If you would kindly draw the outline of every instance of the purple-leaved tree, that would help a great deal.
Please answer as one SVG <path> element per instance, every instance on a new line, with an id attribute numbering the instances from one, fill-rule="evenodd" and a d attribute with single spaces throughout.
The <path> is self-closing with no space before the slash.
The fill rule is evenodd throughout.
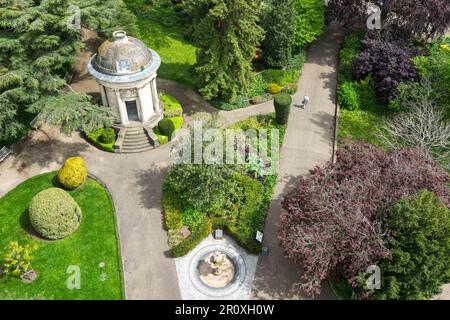
<path id="1" fill-rule="evenodd" d="M 302 266 L 304 271 L 296 287 L 308 294 L 316 294 L 320 292 L 322 281 L 334 274 L 346 277 L 353 286 L 357 287 L 359 277 L 370 265 L 375 264 L 384 258 L 390 258 L 390 253 L 386 245 L 389 238 L 389 231 L 382 224 L 383 219 L 392 207 L 402 196 L 413 197 L 423 189 L 433 192 L 448 206 L 450 202 L 448 184 L 450 180 L 448 174 L 438 166 L 429 154 L 419 149 L 399 149 L 388 152 L 371 145 L 358 142 L 341 148 L 338 152 L 336 164 L 328 163 L 323 167 L 314 169 L 309 176 L 300 178 L 299 185 L 284 198 L 279 235 L 279 239 L 287 257 Z"/>

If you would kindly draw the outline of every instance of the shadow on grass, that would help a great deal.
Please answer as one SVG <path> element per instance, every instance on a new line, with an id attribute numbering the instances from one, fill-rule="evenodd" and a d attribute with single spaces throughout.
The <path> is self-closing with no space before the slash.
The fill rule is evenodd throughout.
<path id="1" fill-rule="evenodd" d="M 39 241 L 51 242 L 51 240 L 45 238 L 38 233 L 33 227 L 30 220 L 28 207 L 27 209 L 23 211 L 19 218 L 19 222 L 22 229 L 31 237 Z"/>

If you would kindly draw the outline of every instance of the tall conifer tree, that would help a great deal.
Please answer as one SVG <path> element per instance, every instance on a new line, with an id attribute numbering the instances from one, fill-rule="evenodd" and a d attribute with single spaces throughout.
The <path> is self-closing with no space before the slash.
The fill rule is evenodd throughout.
<path id="1" fill-rule="evenodd" d="M 263 39 L 264 32 L 259 23 L 259 11 L 260 1 L 256 0 L 187 0 L 185 4 L 187 10 L 193 19 L 194 35 L 195 41 L 199 47 L 196 71 L 198 75 L 201 94 L 207 99 L 212 99 L 218 97 L 223 97 L 233 101 L 239 93 L 245 93 L 248 89 L 250 81 L 253 75 L 252 64 L 258 46 Z"/>
<path id="2" fill-rule="evenodd" d="M 295 9 L 293 0 L 274 0 L 270 11 L 264 22 L 266 34 L 264 45 L 264 63 L 271 68 L 280 68 L 284 67 L 288 64 L 292 54 L 292 48 L 295 38 Z"/>

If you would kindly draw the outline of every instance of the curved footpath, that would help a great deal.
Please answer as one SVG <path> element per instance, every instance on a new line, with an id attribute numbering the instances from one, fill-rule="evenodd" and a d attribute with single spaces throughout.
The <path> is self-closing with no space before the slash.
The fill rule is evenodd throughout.
<path id="1" fill-rule="evenodd" d="M 37 174 L 58 169 L 66 157 L 80 155 L 86 159 L 89 171 L 103 181 L 111 192 L 116 209 L 125 284 L 126 299 L 179 299 L 180 295 L 174 261 L 170 257 L 161 204 L 161 183 L 170 165 L 170 144 L 148 152 L 137 154 L 114 154 L 101 151 L 90 145 L 76 133 L 69 137 L 63 135 L 55 128 L 44 127 L 31 134 L 13 147 L 14 154 L 0 165 L 0 197 L 25 180 Z M 300 298 L 290 293 L 291 286 L 298 278 L 297 267 L 285 259 L 277 241 L 277 228 L 279 219 L 281 197 L 292 185 L 296 178 L 332 158 L 337 56 L 341 34 L 333 29 L 329 29 L 324 37 L 311 47 L 299 84 L 299 91 L 294 97 L 294 103 L 298 104 L 305 93 L 311 97 L 311 104 L 306 111 L 293 107 L 282 152 L 280 180 L 277 186 L 267 221 L 264 243 L 270 248 L 270 255 L 260 259 L 254 283 L 255 298 Z M 223 119 L 225 126 L 253 115 L 273 112 L 273 102 L 228 112 L 219 111 L 208 104 L 196 93 L 171 81 L 159 79 L 158 87 L 178 98 L 185 108 L 187 123 L 192 120 L 191 116 L 196 112 L 218 113 Z M 82 92 L 96 88 L 92 79 L 85 77 L 72 86 Z M 324 297 L 332 296 L 324 289 Z"/>

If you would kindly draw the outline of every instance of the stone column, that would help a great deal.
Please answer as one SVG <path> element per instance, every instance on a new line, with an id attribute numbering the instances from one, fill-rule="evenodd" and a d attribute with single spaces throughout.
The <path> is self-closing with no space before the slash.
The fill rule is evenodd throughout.
<path id="1" fill-rule="evenodd" d="M 151 90 L 153 101 L 153 107 L 156 113 L 162 113 L 161 106 L 160 108 L 159 100 L 156 83 L 156 76 L 151 82 Z"/>
<path id="2" fill-rule="evenodd" d="M 114 89 L 115 92 L 117 100 L 117 108 L 120 114 L 121 122 L 123 126 L 126 126 L 128 123 L 128 117 L 126 108 L 125 104 L 122 99 L 119 89 Z"/>
<path id="3" fill-rule="evenodd" d="M 138 88 L 138 96 L 141 114 L 141 122 L 145 122 L 149 120 L 153 114 L 153 102 L 149 93 L 149 85 L 148 83 L 143 86 L 144 87 Z"/>
<path id="4" fill-rule="evenodd" d="M 103 106 L 108 107 L 109 107 L 108 100 L 106 95 L 105 88 L 103 85 L 99 84 L 100 94 L 101 94 L 102 102 Z"/>

